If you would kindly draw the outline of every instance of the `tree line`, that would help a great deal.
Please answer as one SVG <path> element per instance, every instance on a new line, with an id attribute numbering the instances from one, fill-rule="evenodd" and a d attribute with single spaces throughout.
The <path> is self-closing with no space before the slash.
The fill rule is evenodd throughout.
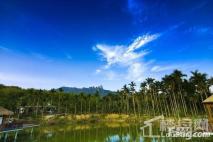
<path id="1" fill-rule="evenodd" d="M 39 90 L 35 89 L 24 89 L 17 87 L 0 85 L 0 105 L 17 113 L 19 113 L 19 108 L 27 106 L 31 108 L 31 113 L 27 115 L 38 115 L 44 112 L 46 108 L 53 109 L 54 107 L 54 113 L 79 114 L 87 114 L 96 113 L 105 114 L 109 113 L 130 114 L 140 116 L 144 115 L 151 116 L 161 115 L 170 116 L 196 116 L 205 114 L 205 108 L 201 102 L 211 95 L 209 88 L 213 83 L 213 78 L 208 76 L 206 73 L 202 73 L 196 70 L 196 71 L 191 72 L 191 76 L 188 77 L 179 70 L 174 70 L 173 73 L 164 76 L 160 81 L 153 78 L 148 78 L 140 84 L 140 90 L 136 89 L 136 85 L 133 81 L 125 85 L 119 90 L 115 92 L 111 92 L 104 96 L 100 95 L 98 91 L 93 94 L 88 94 L 82 93 L 78 94 L 72 93 L 67 93 L 63 92 L 63 89 Z"/>

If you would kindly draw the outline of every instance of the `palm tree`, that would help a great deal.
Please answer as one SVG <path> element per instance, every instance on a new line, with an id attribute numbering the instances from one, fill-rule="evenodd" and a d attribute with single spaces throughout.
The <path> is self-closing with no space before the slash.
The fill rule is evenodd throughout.
<path id="1" fill-rule="evenodd" d="M 133 110 L 135 116 L 136 114 L 135 101 L 135 92 L 136 94 L 135 88 L 136 84 L 132 81 L 129 85 L 130 87 L 130 91 L 132 99 L 133 106 Z"/>
<path id="2" fill-rule="evenodd" d="M 212 76 L 209 80 L 208 78 L 208 82 L 210 86 L 213 85 L 213 78 Z"/>
<path id="3" fill-rule="evenodd" d="M 60 113 L 61 109 L 61 95 L 63 92 L 63 88 L 59 88 L 58 91 L 59 89 L 58 96 L 58 113 Z"/>
<path id="4" fill-rule="evenodd" d="M 99 105 L 98 107 L 100 99 L 100 95 L 98 91 L 97 90 L 94 96 L 95 98 L 95 103 L 96 113 L 98 113 L 98 109 Z"/>
<path id="5" fill-rule="evenodd" d="M 181 109 L 181 105 L 183 108 L 184 114 L 186 117 L 187 110 L 186 103 L 182 93 L 183 92 L 182 88 L 183 82 L 183 77 L 187 76 L 186 75 L 182 73 L 182 72 L 178 70 L 174 70 L 174 71 L 171 75 L 173 78 L 175 86 L 174 90 L 176 95 L 179 95 L 175 98 L 177 98 L 179 102 L 178 102 Z"/>
<path id="6" fill-rule="evenodd" d="M 147 78 L 146 81 L 146 86 L 147 94 L 149 97 L 149 102 L 151 102 L 152 111 L 155 116 L 155 102 L 153 96 L 153 89 L 154 79 L 150 78 Z"/>
<path id="7" fill-rule="evenodd" d="M 125 84 L 122 89 L 123 95 L 125 96 L 126 104 L 126 114 L 130 113 L 129 112 L 129 89 L 126 84 Z"/>
<path id="8" fill-rule="evenodd" d="M 208 89 L 209 87 L 207 78 L 207 74 L 203 73 L 201 73 L 197 70 L 193 72 L 191 72 L 192 74 L 191 78 L 189 79 L 192 84 L 194 85 L 196 92 L 197 93 L 201 95 L 202 102 L 203 100 L 205 100 L 203 99 L 208 97 L 207 95 Z"/>
<path id="9" fill-rule="evenodd" d="M 204 101 L 204 98 L 205 100 L 208 96 L 209 89 L 209 85 L 207 77 L 207 74 L 203 73 L 201 73 L 197 70 L 196 70 L 192 72 L 191 71 L 192 75 L 189 80 L 191 84 L 192 84 L 195 91 L 195 94 L 199 96 L 200 96 L 200 102 Z M 201 103 L 200 106 L 201 110 L 204 110 L 206 111 L 203 105 Z M 202 112 L 204 111 L 200 111 Z"/>
<path id="10" fill-rule="evenodd" d="M 144 99 L 140 101 L 142 101 L 142 105 L 144 109 L 143 109 L 145 114 L 149 114 L 150 112 L 149 103 L 149 99 L 147 93 L 147 82 L 145 81 L 141 83 L 140 86 L 140 93 L 141 99 Z"/>
<path id="11" fill-rule="evenodd" d="M 81 92 L 79 96 L 80 102 L 80 114 L 83 114 L 83 107 L 84 97 L 84 93 Z"/>
<path id="12" fill-rule="evenodd" d="M 116 94 L 118 94 L 118 104 L 119 108 L 117 109 L 119 109 L 119 113 L 124 113 L 125 109 L 125 99 L 124 101 L 125 96 L 123 90 L 117 90 Z"/>
<path id="13" fill-rule="evenodd" d="M 171 107 L 170 107 L 172 110 L 172 112 L 179 116 L 179 108 L 177 104 L 177 101 L 174 90 L 175 88 L 175 83 L 173 77 L 170 75 L 164 75 L 166 76 L 162 78 L 163 86 L 164 90 L 165 88 L 165 93 L 169 96 L 169 100 L 168 104 L 169 103 Z"/>
<path id="14" fill-rule="evenodd" d="M 163 101 L 164 97 L 162 90 L 163 90 L 162 87 L 162 82 L 158 81 L 155 81 L 154 84 L 154 90 L 156 101 L 156 102 L 158 109 L 158 114 L 162 115 L 164 112 L 164 107 L 167 108 L 164 106 L 162 105 L 164 105 Z"/>
<path id="15" fill-rule="evenodd" d="M 36 109 L 36 117 L 37 117 L 39 109 L 39 107 L 41 103 L 42 99 L 41 101 L 41 97 L 43 94 L 43 90 L 39 89 L 41 90 L 37 91 L 36 96 L 37 94 L 37 98 Z"/>
<path id="16" fill-rule="evenodd" d="M 88 112 L 90 115 L 91 109 L 91 101 L 92 95 L 90 94 L 89 93 L 87 97 L 88 103 Z"/>
<path id="17" fill-rule="evenodd" d="M 201 73 L 197 70 L 193 72 L 192 73 L 191 71 L 192 75 L 190 79 L 191 83 L 195 85 L 195 90 L 196 88 L 197 93 L 200 93 L 202 97 L 208 98 L 206 97 L 208 97 L 207 95 L 208 85 L 207 74 L 203 73 Z"/>

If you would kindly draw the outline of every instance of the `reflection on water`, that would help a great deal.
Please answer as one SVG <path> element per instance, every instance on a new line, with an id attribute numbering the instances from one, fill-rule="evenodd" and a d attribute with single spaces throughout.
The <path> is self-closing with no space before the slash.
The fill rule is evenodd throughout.
<path id="1" fill-rule="evenodd" d="M 159 138 L 161 137 L 155 138 L 143 137 L 140 128 L 141 125 L 137 124 L 129 124 L 110 123 L 106 124 L 93 124 L 87 125 L 83 124 L 79 125 L 66 125 L 54 126 L 42 127 L 36 128 L 32 136 L 27 133 L 28 132 L 23 132 L 19 133 L 19 136 L 17 142 L 171 142 L 169 141 L 178 142 L 211 142 L 213 141 L 213 137 L 209 138 L 203 138 L 187 140 L 183 138 Z M 155 135 L 159 134 L 159 128 L 154 128 L 153 132 Z"/>
<path id="2" fill-rule="evenodd" d="M 108 136 L 105 141 L 108 142 L 116 142 L 121 141 L 126 142 L 130 141 L 130 135 L 119 137 L 119 135 L 114 135 L 112 136 Z"/>

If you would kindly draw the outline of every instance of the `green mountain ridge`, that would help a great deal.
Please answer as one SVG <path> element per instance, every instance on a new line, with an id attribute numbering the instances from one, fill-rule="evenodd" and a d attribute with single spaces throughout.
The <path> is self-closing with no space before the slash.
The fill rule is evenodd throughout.
<path id="1" fill-rule="evenodd" d="M 89 94 L 93 94 L 97 92 L 101 95 L 105 96 L 106 95 L 109 93 L 113 92 L 109 90 L 105 90 L 102 86 L 93 87 L 95 86 L 91 87 L 86 88 L 86 87 L 81 88 L 73 87 L 68 87 L 64 86 L 59 88 L 57 89 L 60 90 L 61 90 L 66 93 L 78 93 L 76 94 L 82 93 Z"/>

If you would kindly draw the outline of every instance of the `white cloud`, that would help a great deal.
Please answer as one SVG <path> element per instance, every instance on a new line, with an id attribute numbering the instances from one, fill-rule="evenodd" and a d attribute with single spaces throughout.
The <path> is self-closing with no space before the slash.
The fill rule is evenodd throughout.
<path id="1" fill-rule="evenodd" d="M 100 73 L 102 71 L 100 69 L 96 69 L 96 74 Z"/>
<path id="2" fill-rule="evenodd" d="M 155 65 L 157 66 L 153 66 L 151 69 L 152 72 L 160 72 L 164 71 L 177 69 L 181 67 L 182 66 L 176 65 L 171 65 L 163 66 Z"/>
<path id="3" fill-rule="evenodd" d="M 154 73 L 158 73 L 163 72 L 172 71 L 176 69 L 178 69 L 184 71 L 192 69 L 191 70 L 198 68 L 195 63 L 190 63 L 184 62 L 186 63 L 177 63 L 173 64 L 175 63 L 171 64 L 173 63 L 165 64 L 156 65 L 150 68 L 152 69 L 150 71 Z"/>
<path id="4" fill-rule="evenodd" d="M 142 81 L 144 78 L 144 74 L 146 70 L 146 65 L 144 64 L 143 66 L 142 63 L 133 63 L 133 64 L 129 66 L 128 71 L 127 79 L 130 80 L 134 79 L 134 80 L 138 81 Z"/>
<path id="5" fill-rule="evenodd" d="M 100 69 L 97 69 L 95 73 L 100 72 L 103 70 L 107 70 L 113 67 L 114 64 L 117 67 L 123 67 L 127 69 L 127 74 L 128 74 L 126 79 L 131 80 L 136 80 L 140 81 L 142 79 L 143 73 L 144 73 L 146 69 L 146 65 L 142 60 L 144 56 L 148 54 L 148 53 L 146 50 L 138 51 L 140 48 L 152 41 L 157 39 L 160 35 L 161 34 L 155 34 L 151 35 L 147 34 L 143 36 L 140 36 L 136 39 L 128 46 L 124 45 L 116 45 L 112 46 L 104 44 L 98 44 L 94 47 L 93 48 L 94 51 L 99 52 L 102 57 L 106 62 L 106 65 Z"/>
<path id="6" fill-rule="evenodd" d="M 159 34 L 155 34 L 153 35 L 149 35 L 139 36 L 128 48 L 127 52 L 130 52 L 135 50 L 148 43 L 156 39 L 161 35 Z"/>

